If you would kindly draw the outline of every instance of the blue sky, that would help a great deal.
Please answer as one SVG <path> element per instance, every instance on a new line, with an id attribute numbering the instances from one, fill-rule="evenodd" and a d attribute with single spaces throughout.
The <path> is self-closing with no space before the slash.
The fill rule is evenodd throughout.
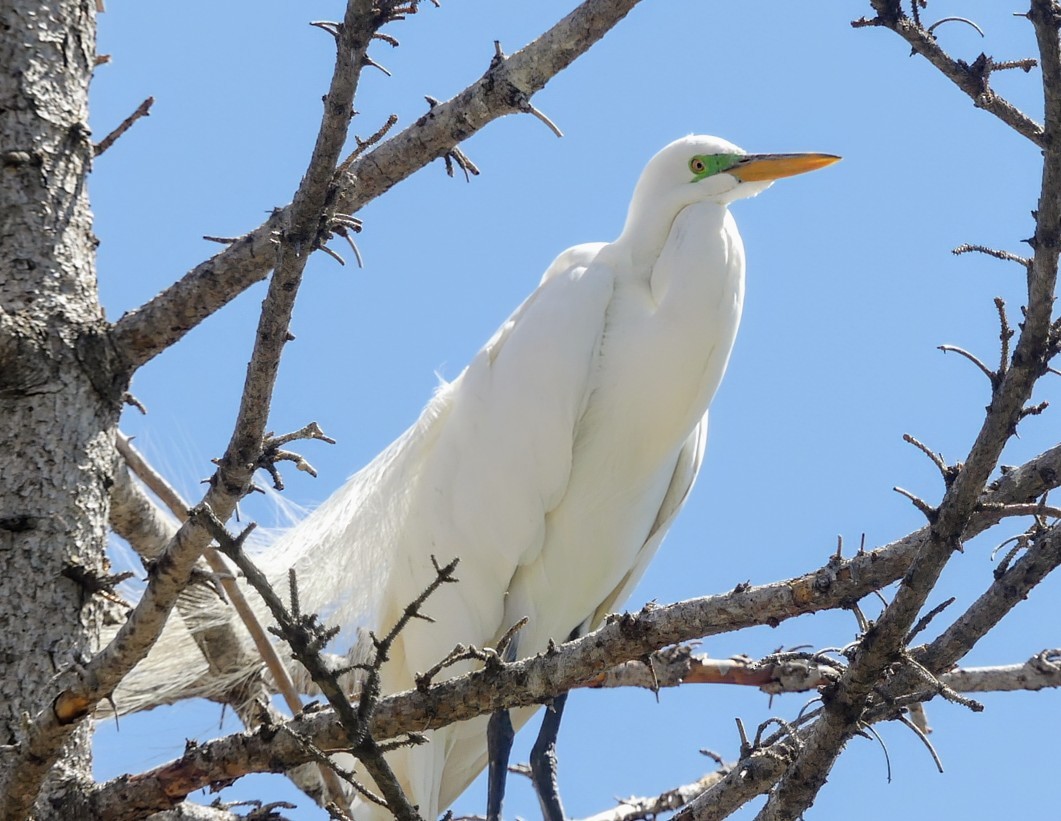
<path id="1" fill-rule="evenodd" d="M 305 507 L 319 502 L 415 419 L 439 377 L 452 378 L 537 282 L 548 261 L 568 245 L 617 236 L 636 176 L 654 151 L 687 132 L 720 134 L 751 151 L 821 151 L 845 156 L 837 167 L 787 181 L 733 208 L 748 250 L 748 283 L 744 319 L 727 376 L 714 404 L 707 460 L 693 495 L 629 605 L 665 602 L 793 576 L 823 563 L 841 533 L 849 546 L 883 544 L 921 525 L 921 516 L 890 488 L 901 485 L 934 502 L 943 490 L 933 466 L 900 438 L 908 431 L 953 461 L 965 455 L 988 399 L 986 380 L 969 363 L 935 349 L 946 342 L 997 358 L 996 294 L 1005 297 L 1015 317 L 1024 291 L 1021 268 L 949 251 L 965 241 L 1022 252 L 1038 190 L 1039 151 L 978 109 L 891 32 L 849 26 L 870 4 L 645 0 L 619 27 L 534 99 L 567 135 L 560 141 L 532 117 L 506 117 L 461 146 L 484 173 L 469 184 L 434 164 L 362 211 L 364 271 L 318 254 L 309 265 L 278 385 L 271 428 L 286 432 L 315 418 L 339 444 L 303 447 L 320 478 L 290 472 L 285 497 Z M 98 237 L 101 296 L 111 319 L 141 303 L 218 249 L 201 235 L 240 235 L 289 200 L 305 167 L 331 69 L 332 41 L 307 21 L 341 17 L 341 2 L 110 3 L 101 19 L 100 48 L 113 62 L 98 69 L 91 96 L 93 130 L 100 138 L 150 94 L 157 99 L 152 113 L 98 160 L 90 184 Z M 1054 777 L 1061 693 L 984 696 L 985 714 L 933 702 L 928 713 L 947 773 L 939 775 L 921 745 L 903 727 L 880 727 L 891 754 L 892 784 L 876 743 L 853 741 L 809 814 L 809 818 L 984 817 L 1000 811 L 1019 816 L 1040 810 L 1043 779 Z M 690 686 L 679 692 L 579 692 L 570 699 L 560 744 L 562 793 L 574 818 L 604 809 L 619 795 L 654 793 L 696 778 L 710 767 L 699 748 L 736 756 L 735 715 L 751 727 L 773 715 L 793 717 L 806 698 Z M 131 388 L 151 413 L 126 412 L 122 427 L 190 498 L 228 441 L 263 290 L 259 285 L 140 371 Z M 353 132 L 366 137 L 394 112 L 404 127 L 424 111 L 423 94 L 446 100 L 481 75 L 497 41 L 513 52 L 571 9 L 575 0 L 449 0 L 389 29 L 403 45 L 372 52 L 395 76 L 364 71 Z M 179 755 L 185 738 L 217 734 L 218 709 L 205 707 L 124 719 L 99 731 L 96 773 L 103 778 Z M 958 22 L 937 29 L 943 48 L 970 61 L 983 50 L 1000 60 L 1034 55 L 1032 27 L 1008 3 L 932 1 L 926 20 L 959 14 L 977 20 L 987 37 Z M 1053 577 L 970 654 L 968 664 L 1015 663 L 1059 642 L 1061 588 Z M 704 642 L 711 656 L 761 655 L 784 645 L 845 645 L 856 633 L 850 614 L 822 614 Z M 990 549 L 1022 527 L 1014 522 L 975 542 L 947 568 L 937 599 L 957 595 L 956 613 L 991 582 Z M 1026 421 L 1002 461 L 1016 465 L 1056 442 L 1056 410 Z M 1041 116 L 1038 73 L 1006 72 L 994 86 L 1032 116 Z M 246 779 L 224 795 L 299 800 L 295 818 L 322 818 L 279 780 Z M 534 795 L 517 779 L 509 789 L 507 816 L 538 817 Z M 455 806 L 458 812 L 482 812 L 485 790 L 477 786 Z M 1041 385 L 1035 399 L 1061 399 L 1055 378 Z M 275 511 L 261 504 L 244 512 L 269 524 Z"/>

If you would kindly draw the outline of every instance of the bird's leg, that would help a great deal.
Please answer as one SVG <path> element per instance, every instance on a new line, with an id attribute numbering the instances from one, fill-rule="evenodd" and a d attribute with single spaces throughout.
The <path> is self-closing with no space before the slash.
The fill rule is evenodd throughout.
<path id="1" fill-rule="evenodd" d="M 552 705 L 546 710 L 537 739 L 532 749 L 530 759 L 531 777 L 538 796 L 544 821 L 564 821 L 565 816 L 559 793 L 556 772 L 557 759 L 556 754 L 556 742 L 563 711 L 568 694 L 564 693 L 553 699 Z"/>
<path id="2" fill-rule="evenodd" d="M 489 719 L 487 731 L 488 759 L 489 763 L 487 809 L 487 821 L 501 821 L 501 809 L 505 791 L 509 759 L 514 737 L 514 732 L 509 712 L 506 708 L 493 713 Z"/>

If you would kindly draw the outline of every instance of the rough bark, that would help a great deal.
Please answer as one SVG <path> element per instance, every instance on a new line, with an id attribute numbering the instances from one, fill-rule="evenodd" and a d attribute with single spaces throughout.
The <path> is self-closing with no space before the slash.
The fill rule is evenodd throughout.
<path id="1" fill-rule="evenodd" d="M 84 584 L 104 573 L 108 486 L 112 462 L 113 434 L 124 386 L 104 341 L 104 324 L 97 297 L 92 219 L 85 187 L 93 151 L 87 121 L 87 91 L 95 56 L 95 6 L 90 0 L 12 1 L 0 5 L 0 127 L 0 246 L 0 415 L 4 422 L 4 444 L 0 453 L 0 607 L 0 741 L 7 746 L 25 742 L 23 714 L 36 714 L 55 691 L 55 677 L 74 678 L 80 662 L 96 650 L 103 609 Z M 71 818 L 72 808 L 56 809 L 89 773 L 88 728 L 75 732 L 55 757 L 32 762 L 38 773 L 52 768 L 37 808 L 37 818 Z M 0 754 L 0 793 L 18 806 L 26 807 L 37 791 L 31 781 L 12 780 L 7 747 Z"/>

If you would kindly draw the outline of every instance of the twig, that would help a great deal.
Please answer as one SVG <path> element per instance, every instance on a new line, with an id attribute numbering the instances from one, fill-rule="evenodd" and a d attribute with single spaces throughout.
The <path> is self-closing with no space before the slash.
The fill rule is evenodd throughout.
<path id="1" fill-rule="evenodd" d="M 695 782 L 681 786 L 651 797 L 633 797 L 621 799 L 616 807 L 585 817 L 580 821 L 654 821 L 661 814 L 679 809 L 694 798 L 717 783 L 732 770 L 732 766 L 728 766 L 719 761 L 720 767 L 718 771 L 707 774 Z"/>
<path id="2" fill-rule="evenodd" d="M 518 111 L 518 95 L 531 96 L 602 37 L 635 6 L 639 0 L 585 0 L 577 8 L 531 44 L 512 55 L 452 99 L 438 105 L 402 133 L 386 141 L 351 164 L 336 191 L 334 209 L 351 214 L 434 160 L 442 157 L 498 117 Z M 289 222 L 292 206 L 287 206 L 235 244 L 195 268 L 148 303 L 118 319 L 111 333 L 113 345 L 133 370 L 151 359 L 255 282 L 264 279 L 275 257 L 269 237 Z M 478 170 L 461 154 L 466 163 L 461 169 L 472 175 Z"/>
<path id="3" fill-rule="evenodd" d="M 930 624 L 933 619 L 956 601 L 956 597 L 950 597 L 923 616 L 909 632 L 904 640 L 904 645 L 909 645 L 917 635 L 925 629 Z"/>
<path id="4" fill-rule="evenodd" d="M 374 146 L 380 142 L 398 122 L 398 116 L 392 113 L 380 128 L 366 139 L 355 136 L 356 149 L 345 159 L 339 165 L 336 172 L 336 181 L 340 182 L 349 169 L 353 162 Z"/>
<path id="5" fill-rule="evenodd" d="M 894 0 L 871 0 L 880 23 L 898 32 L 951 78 L 970 92 L 977 104 L 990 109 L 1044 148 L 1043 191 L 1036 217 L 1035 258 L 1028 274 L 1028 308 L 1010 369 L 993 380 L 992 398 L 984 421 L 960 473 L 948 487 L 932 521 L 932 537 L 916 557 L 892 601 L 871 630 L 860 640 L 858 651 L 826 703 L 823 714 L 808 735 L 807 743 L 769 798 L 757 821 L 776 821 L 801 815 L 813 802 L 839 754 L 862 718 L 870 698 L 951 556 L 961 547 L 962 535 L 1003 448 L 1014 431 L 1037 378 L 1045 372 L 1044 354 L 1048 343 L 1058 258 L 1057 225 L 1061 216 L 1058 193 L 1061 189 L 1061 150 L 1055 132 L 1061 125 L 1061 89 L 1054 80 L 1061 72 L 1061 46 L 1057 34 L 1057 8 L 1053 0 L 1033 0 L 1030 18 L 1034 24 L 1043 66 L 1046 126 L 1029 132 L 1027 118 L 1008 116 L 1017 113 L 986 86 L 987 72 L 953 64 L 930 35 L 904 18 Z"/>
<path id="6" fill-rule="evenodd" d="M 564 644 L 553 653 L 514 662 L 495 672 L 478 671 L 435 683 L 425 692 L 416 690 L 379 700 L 370 725 L 374 737 L 382 740 L 408 732 L 431 729 L 492 712 L 499 708 L 541 703 L 608 668 L 672 644 L 755 625 L 774 625 L 797 615 L 846 604 L 905 575 L 914 556 L 929 542 L 927 527 L 886 547 L 861 553 L 840 564 L 832 559 L 819 570 L 794 579 L 646 610 L 626 620 L 616 619 L 588 636 Z M 174 796 L 185 795 L 215 780 L 220 761 L 231 776 L 274 767 L 281 760 L 286 767 L 303 761 L 297 748 L 241 737 L 206 743 L 176 762 L 140 776 L 134 786 L 124 781 L 101 786 L 98 801 L 110 811 L 134 801 L 138 807 L 170 807 Z M 735 806 L 770 789 L 788 760 L 783 751 L 773 750 L 746 761 L 705 799 L 713 806 Z M 1061 483 L 1061 445 L 1001 477 L 985 502 L 1038 498 L 1048 484 Z M 345 745 L 345 733 L 329 714 L 296 716 L 291 725 L 323 750 Z M 996 521 L 990 511 L 975 514 L 964 537 L 969 538 Z M 1036 584 L 1034 573 L 1026 584 Z M 1002 583 L 1012 586 L 1013 576 Z"/>
<path id="7" fill-rule="evenodd" d="M 101 155 L 107 150 L 139 119 L 150 115 L 150 110 L 154 102 L 154 97 L 147 97 L 134 112 L 127 117 L 112 131 L 106 137 L 93 147 L 93 154 L 97 157 Z"/>
<path id="8" fill-rule="evenodd" d="M 985 36 L 983 30 L 974 22 L 968 18 L 962 17 L 951 16 L 942 18 L 927 27 L 926 31 L 930 34 L 940 25 L 949 22 L 961 22 L 973 28 L 979 33 L 981 37 Z"/>
<path id="9" fill-rule="evenodd" d="M 941 454 L 934 452 L 916 438 L 909 434 L 903 434 L 903 441 L 914 446 L 923 453 L 930 459 L 940 472 L 946 483 L 953 479 L 953 472 L 951 467 L 947 465 Z"/>
<path id="10" fill-rule="evenodd" d="M 1008 318 L 1006 313 L 1004 300 L 1000 297 L 994 297 L 994 303 L 999 316 L 1000 332 L 999 336 L 1001 344 L 1000 363 L 997 373 L 998 377 L 1004 375 L 1009 366 L 1010 360 L 1010 342 L 1015 333 L 1009 325 Z"/>
<path id="11" fill-rule="evenodd" d="M 959 692 L 1035 691 L 1047 688 L 1061 688 L 1061 649 L 1043 651 L 1022 664 L 1018 664 L 994 667 L 960 668 L 944 674 L 940 678 L 950 687 Z"/>
<path id="12" fill-rule="evenodd" d="M 1031 264 L 1030 259 L 1014 254 L 1010 252 L 992 249 L 982 245 L 970 244 L 963 244 L 953 249 L 952 253 L 956 255 L 960 255 L 974 252 L 984 254 L 1000 260 L 1015 262 L 1026 268 Z"/>
<path id="13" fill-rule="evenodd" d="M 888 28 L 907 41 L 913 50 L 924 57 L 973 100 L 976 106 L 989 112 L 1040 147 L 1045 147 L 1046 141 L 1043 126 L 1028 117 L 988 87 L 984 71 L 978 72 L 965 63 L 954 59 L 941 48 L 936 38 L 919 24 L 899 13 L 895 0 L 871 0 L 871 4 L 877 13 L 876 18 L 857 20 L 852 23 L 852 27 L 880 26 Z"/>
<path id="14" fill-rule="evenodd" d="M 971 353 L 959 347 L 951 345 L 945 344 L 937 346 L 937 349 L 945 353 L 950 352 L 956 353 L 964 357 L 978 367 L 988 378 L 992 385 L 993 389 L 996 388 L 1000 377 L 983 363 L 980 359 Z"/>
<path id="15" fill-rule="evenodd" d="M 884 755 L 886 766 L 886 781 L 890 784 L 892 780 L 892 771 L 889 752 L 887 746 L 877 731 L 869 724 L 863 723 L 861 726 L 861 732 L 865 733 L 877 741 Z"/>
<path id="16" fill-rule="evenodd" d="M 944 769 L 940 757 L 924 731 L 906 716 L 900 713 L 896 717 L 897 720 L 912 731 L 918 738 L 930 753 L 937 768 L 938 772 L 943 773 Z"/>
<path id="17" fill-rule="evenodd" d="M 934 522 L 938 516 L 938 508 L 933 507 L 919 497 L 901 487 L 895 486 L 893 491 L 907 498 L 930 522 Z"/>
<path id="18" fill-rule="evenodd" d="M 219 576 L 221 586 L 251 638 L 257 651 L 269 672 L 277 689 L 291 713 L 296 714 L 302 710 L 302 701 L 287 669 L 240 586 L 236 582 L 228 565 L 215 548 L 208 548 L 204 553 L 204 557 L 213 571 Z M 169 509 L 181 522 L 187 519 L 188 505 L 174 488 L 144 458 L 121 432 L 116 432 L 116 448 L 132 471 Z M 333 771 L 328 767 L 321 767 L 320 773 L 332 799 L 349 813 L 343 791 Z M 302 431 L 314 428 L 321 434 L 318 438 L 327 439 L 314 422 Z M 208 648 L 200 647 L 206 654 Z"/>

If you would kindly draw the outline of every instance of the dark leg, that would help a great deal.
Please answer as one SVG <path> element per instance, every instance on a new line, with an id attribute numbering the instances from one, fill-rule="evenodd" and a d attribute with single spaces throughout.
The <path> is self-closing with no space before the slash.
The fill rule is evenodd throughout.
<path id="1" fill-rule="evenodd" d="M 513 728 L 508 710 L 500 710 L 493 713 L 489 719 L 487 731 L 489 771 L 488 778 L 487 821 L 500 821 L 507 776 L 508 764 L 514 736 Z"/>
<path id="2" fill-rule="evenodd" d="M 530 760 L 532 778 L 540 803 L 544 821 L 564 821 L 565 816 L 559 794 L 556 773 L 556 742 L 564 708 L 568 694 L 564 693 L 554 699 L 552 704 L 545 713 L 537 739 L 532 749 Z"/>

